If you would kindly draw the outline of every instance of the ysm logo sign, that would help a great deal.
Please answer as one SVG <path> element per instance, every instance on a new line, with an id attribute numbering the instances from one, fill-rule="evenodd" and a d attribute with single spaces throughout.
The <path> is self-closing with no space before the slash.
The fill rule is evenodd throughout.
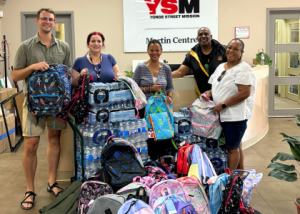
<path id="1" fill-rule="evenodd" d="M 150 15 L 156 15 L 158 6 L 160 4 L 162 8 L 161 7 L 161 12 L 166 15 L 177 14 L 188 14 L 193 13 L 195 14 L 200 13 L 200 7 L 199 0 L 144 0 L 146 3 L 150 11 Z"/>

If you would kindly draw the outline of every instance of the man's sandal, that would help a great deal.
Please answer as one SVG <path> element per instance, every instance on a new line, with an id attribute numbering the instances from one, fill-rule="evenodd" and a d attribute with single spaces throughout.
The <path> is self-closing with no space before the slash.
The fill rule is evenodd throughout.
<path id="1" fill-rule="evenodd" d="M 34 206 L 34 202 L 36 195 L 35 193 L 31 191 L 27 191 L 26 193 L 25 191 L 25 197 L 23 201 L 21 203 L 21 208 L 25 210 L 29 210 L 33 208 Z M 31 207 L 24 207 L 23 205 L 24 203 L 31 204 Z M 33 196 L 33 201 L 24 201 L 29 198 L 31 196 Z"/>
<path id="2" fill-rule="evenodd" d="M 51 193 L 56 197 L 64 190 L 60 187 L 59 187 L 57 183 L 55 182 L 51 187 L 49 183 L 48 184 L 47 191 Z M 56 188 L 54 187 L 61 189 L 61 191 L 59 191 L 56 195 L 55 192 L 53 190 L 53 188 Z"/>

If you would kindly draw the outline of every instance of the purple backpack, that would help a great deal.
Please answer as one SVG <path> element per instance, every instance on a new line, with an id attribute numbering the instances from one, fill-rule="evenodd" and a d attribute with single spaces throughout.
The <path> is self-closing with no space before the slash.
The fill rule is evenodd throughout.
<path id="1" fill-rule="evenodd" d="M 114 193 L 113 192 L 112 187 L 111 187 L 107 184 L 103 182 L 97 181 L 87 181 L 82 184 L 79 196 L 78 209 L 79 212 L 78 213 L 82 214 L 86 214 L 94 200 L 99 197 L 105 195 Z"/>
<path id="2" fill-rule="evenodd" d="M 188 203 L 184 203 L 179 201 L 175 201 L 177 202 L 173 202 L 176 210 L 177 212 L 177 213 L 181 214 L 185 213 L 186 214 L 197 214 L 197 211 L 196 213 L 195 209 L 192 204 Z"/>

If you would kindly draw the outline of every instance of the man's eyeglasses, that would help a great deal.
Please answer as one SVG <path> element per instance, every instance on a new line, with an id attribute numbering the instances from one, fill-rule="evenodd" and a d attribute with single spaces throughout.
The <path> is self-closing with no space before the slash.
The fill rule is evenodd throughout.
<path id="1" fill-rule="evenodd" d="M 52 22 L 56 20 L 52 18 L 43 17 L 39 18 L 43 21 L 45 21 L 49 20 L 49 22 Z"/>
<path id="2" fill-rule="evenodd" d="M 220 82 L 224 76 L 226 72 L 226 70 L 224 70 L 218 78 L 217 80 Z"/>

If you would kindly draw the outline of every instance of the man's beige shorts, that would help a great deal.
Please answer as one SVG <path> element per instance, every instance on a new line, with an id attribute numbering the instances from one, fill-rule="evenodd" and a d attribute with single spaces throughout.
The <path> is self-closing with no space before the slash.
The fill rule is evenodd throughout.
<path id="1" fill-rule="evenodd" d="M 46 116 L 40 117 L 38 119 L 38 125 L 37 122 L 37 118 L 28 111 L 27 102 L 26 98 L 24 99 L 23 108 L 23 120 L 22 122 L 23 136 L 32 137 L 36 136 L 40 136 L 44 134 L 44 132 L 46 124 L 47 124 L 47 129 L 54 130 L 62 130 L 67 128 L 67 123 L 62 121 L 63 120 L 58 119 L 53 116 L 49 116 L 45 117 Z"/>

